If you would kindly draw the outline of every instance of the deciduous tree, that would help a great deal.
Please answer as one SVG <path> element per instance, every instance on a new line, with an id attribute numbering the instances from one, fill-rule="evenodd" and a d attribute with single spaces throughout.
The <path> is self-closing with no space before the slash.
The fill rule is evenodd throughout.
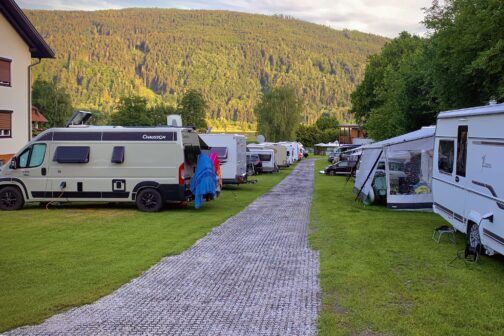
<path id="1" fill-rule="evenodd" d="M 263 134 L 268 141 L 295 140 L 296 128 L 298 127 L 304 105 L 302 100 L 298 98 L 294 89 L 286 86 L 274 88 L 274 89 L 262 96 L 261 100 L 256 106 L 254 110 L 257 118 L 258 126 L 258 133 Z"/>

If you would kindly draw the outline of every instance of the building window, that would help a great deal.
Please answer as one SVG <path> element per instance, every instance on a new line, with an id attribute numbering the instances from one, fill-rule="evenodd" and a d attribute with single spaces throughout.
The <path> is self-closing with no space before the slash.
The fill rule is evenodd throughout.
<path id="1" fill-rule="evenodd" d="M 3 58 L 0 58 L 0 86 L 11 86 L 11 60 Z"/>
<path id="2" fill-rule="evenodd" d="M 12 111 L 0 111 L 0 138 L 8 138 L 12 137 Z"/>

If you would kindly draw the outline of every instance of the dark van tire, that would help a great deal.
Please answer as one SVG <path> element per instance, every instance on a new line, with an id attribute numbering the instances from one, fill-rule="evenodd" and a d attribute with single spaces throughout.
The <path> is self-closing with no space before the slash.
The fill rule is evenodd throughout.
<path id="1" fill-rule="evenodd" d="M 24 205 L 24 200 L 23 196 L 21 192 L 17 187 L 13 187 L 9 186 L 10 187 L 5 187 L 0 190 L 0 210 L 12 211 L 21 209 Z"/>
<path id="2" fill-rule="evenodd" d="M 160 192 L 156 189 L 151 188 L 147 188 L 142 190 L 137 194 L 136 201 L 136 205 L 139 210 L 145 212 L 158 212 L 163 209 L 164 205 L 164 200 Z"/>

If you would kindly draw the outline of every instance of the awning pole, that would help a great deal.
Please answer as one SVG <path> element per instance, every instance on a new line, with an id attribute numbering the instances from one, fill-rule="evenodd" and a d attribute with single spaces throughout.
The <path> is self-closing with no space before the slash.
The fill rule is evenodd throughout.
<path id="1" fill-rule="evenodd" d="M 355 200 L 357 200 L 359 197 L 361 193 L 363 188 L 366 184 L 369 179 L 370 175 L 374 172 L 375 168 L 379 161 L 383 152 L 383 148 L 380 152 L 380 153 L 372 168 L 369 173 L 365 181 L 361 187 L 357 196 Z"/>

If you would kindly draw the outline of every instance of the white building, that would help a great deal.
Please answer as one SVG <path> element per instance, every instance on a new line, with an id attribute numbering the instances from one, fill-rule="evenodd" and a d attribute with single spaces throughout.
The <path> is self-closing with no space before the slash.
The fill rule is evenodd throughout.
<path id="1" fill-rule="evenodd" d="M 31 69 L 37 62 L 32 63 L 32 58 L 40 59 L 45 58 L 54 58 L 54 53 L 21 10 L 13 0 L 0 0 L 0 7 L 0 163 L 5 162 L 24 145 L 30 140 L 32 132 L 31 113 Z"/>

